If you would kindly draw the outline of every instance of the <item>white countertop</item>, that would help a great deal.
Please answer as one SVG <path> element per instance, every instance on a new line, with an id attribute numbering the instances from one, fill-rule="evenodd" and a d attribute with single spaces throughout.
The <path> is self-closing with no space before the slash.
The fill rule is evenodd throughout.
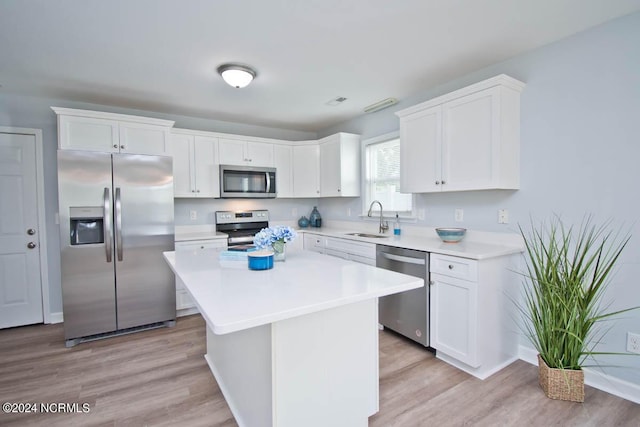
<path id="1" fill-rule="evenodd" d="M 478 260 L 520 253 L 524 250 L 523 246 L 500 243 L 489 243 L 482 241 L 467 239 L 467 235 L 462 241 L 455 243 L 443 243 L 435 233 L 433 237 L 421 235 L 413 235 L 401 234 L 399 237 L 392 234 L 385 234 L 386 237 L 378 238 L 370 238 L 348 235 L 349 232 L 359 232 L 362 230 L 351 230 L 336 228 L 322 228 L 310 228 L 297 230 L 298 233 L 307 233 L 320 234 L 326 236 L 391 246 L 402 248 L 411 249 Z"/>
<path id="2" fill-rule="evenodd" d="M 209 225 L 196 225 L 194 226 L 175 226 L 175 236 L 174 240 L 177 242 L 184 241 L 202 240 L 223 239 L 227 239 L 228 235 L 224 233 L 218 232 L 215 230 L 215 226 Z"/>
<path id="3" fill-rule="evenodd" d="M 261 271 L 249 270 L 246 261 L 220 261 L 218 250 L 202 250 L 195 254 L 191 252 L 165 252 L 164 256 L 175 274 L 180 278 L 191 295 L 207 323 L 216 334 L 225 334 L 369 299 L 417 288 L 424 286 L 422 279 L 307 251 L 288 251 L 286 262 L 276 262 L 273 269 Z"/>

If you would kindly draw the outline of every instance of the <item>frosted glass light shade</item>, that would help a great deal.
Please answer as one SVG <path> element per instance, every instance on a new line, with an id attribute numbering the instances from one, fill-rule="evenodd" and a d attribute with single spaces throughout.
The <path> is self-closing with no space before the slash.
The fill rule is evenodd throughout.
<path id="1" fill-rule="evenodd" d="M 226 64 L 219 67 L 218 71 L 226 83 L 235 88 L 243 88 L 250 84 L 256 74 L 254 70 L 247 66 L 236 64 Z"/>

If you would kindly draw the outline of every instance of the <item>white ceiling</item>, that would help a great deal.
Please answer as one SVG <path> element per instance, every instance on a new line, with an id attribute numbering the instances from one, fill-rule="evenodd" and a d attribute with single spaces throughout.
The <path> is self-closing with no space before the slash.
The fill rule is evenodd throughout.
<path id="1" fill-rule="evenodd" d="M 64 99 L 313 132 L 362 114 L 363 107 L 388 97 L 403 98 L 521 53 L 640 9 L 640 0 L 74 0 L 1 0 L 0 11 L 0 91 Z M 225 84 L 215 70 L 224 62 L 248 63 L 258 71 L 257 79 L 247 88 L 237 90 Z M 339 95 L 349 99 L 336 107 L 325 104 Z"/>

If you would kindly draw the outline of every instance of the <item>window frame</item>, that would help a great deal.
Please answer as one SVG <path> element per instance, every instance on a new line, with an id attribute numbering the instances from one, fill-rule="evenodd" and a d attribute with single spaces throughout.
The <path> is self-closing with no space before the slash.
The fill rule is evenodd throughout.
<path id="1" fill-rule="evenodd" d="M 373 200 L 371 194 L 371 189 L 369 185 L 367 185 L 368 180 L 367 179 L 368 170 L 367 165 L 369 161 L 367 154 L 367 146 L 381 143 L 400 138 L 400 134 L 399 131 L 392 132 L 361 140 L 361 200 L 362 210 L 361 217 L 367 217 L 370 204 Z M 403 219 L 416 220 L 416 195 L 411 193 L 411 211 L 400 213 L 399 218 Z M 396 211 L 384 209 L 383 212 L 383 217 L 391 218 L 395 218 Z M 376 216 L 376 219 L 379 218 L 379 212 Z"/>

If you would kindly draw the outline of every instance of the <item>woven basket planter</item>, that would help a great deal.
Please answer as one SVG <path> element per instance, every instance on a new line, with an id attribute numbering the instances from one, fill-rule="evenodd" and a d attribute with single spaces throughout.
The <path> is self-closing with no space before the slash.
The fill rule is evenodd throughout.
<path id="1" fill-rule="evenodd" d="M 548 367 L 545 362 L 538 353 L 539 375 L 539 383 L 548 398 L 569 401 L 580 402 L 584 402 L 584 371 L 580 370 L 558 369 Z"/>

